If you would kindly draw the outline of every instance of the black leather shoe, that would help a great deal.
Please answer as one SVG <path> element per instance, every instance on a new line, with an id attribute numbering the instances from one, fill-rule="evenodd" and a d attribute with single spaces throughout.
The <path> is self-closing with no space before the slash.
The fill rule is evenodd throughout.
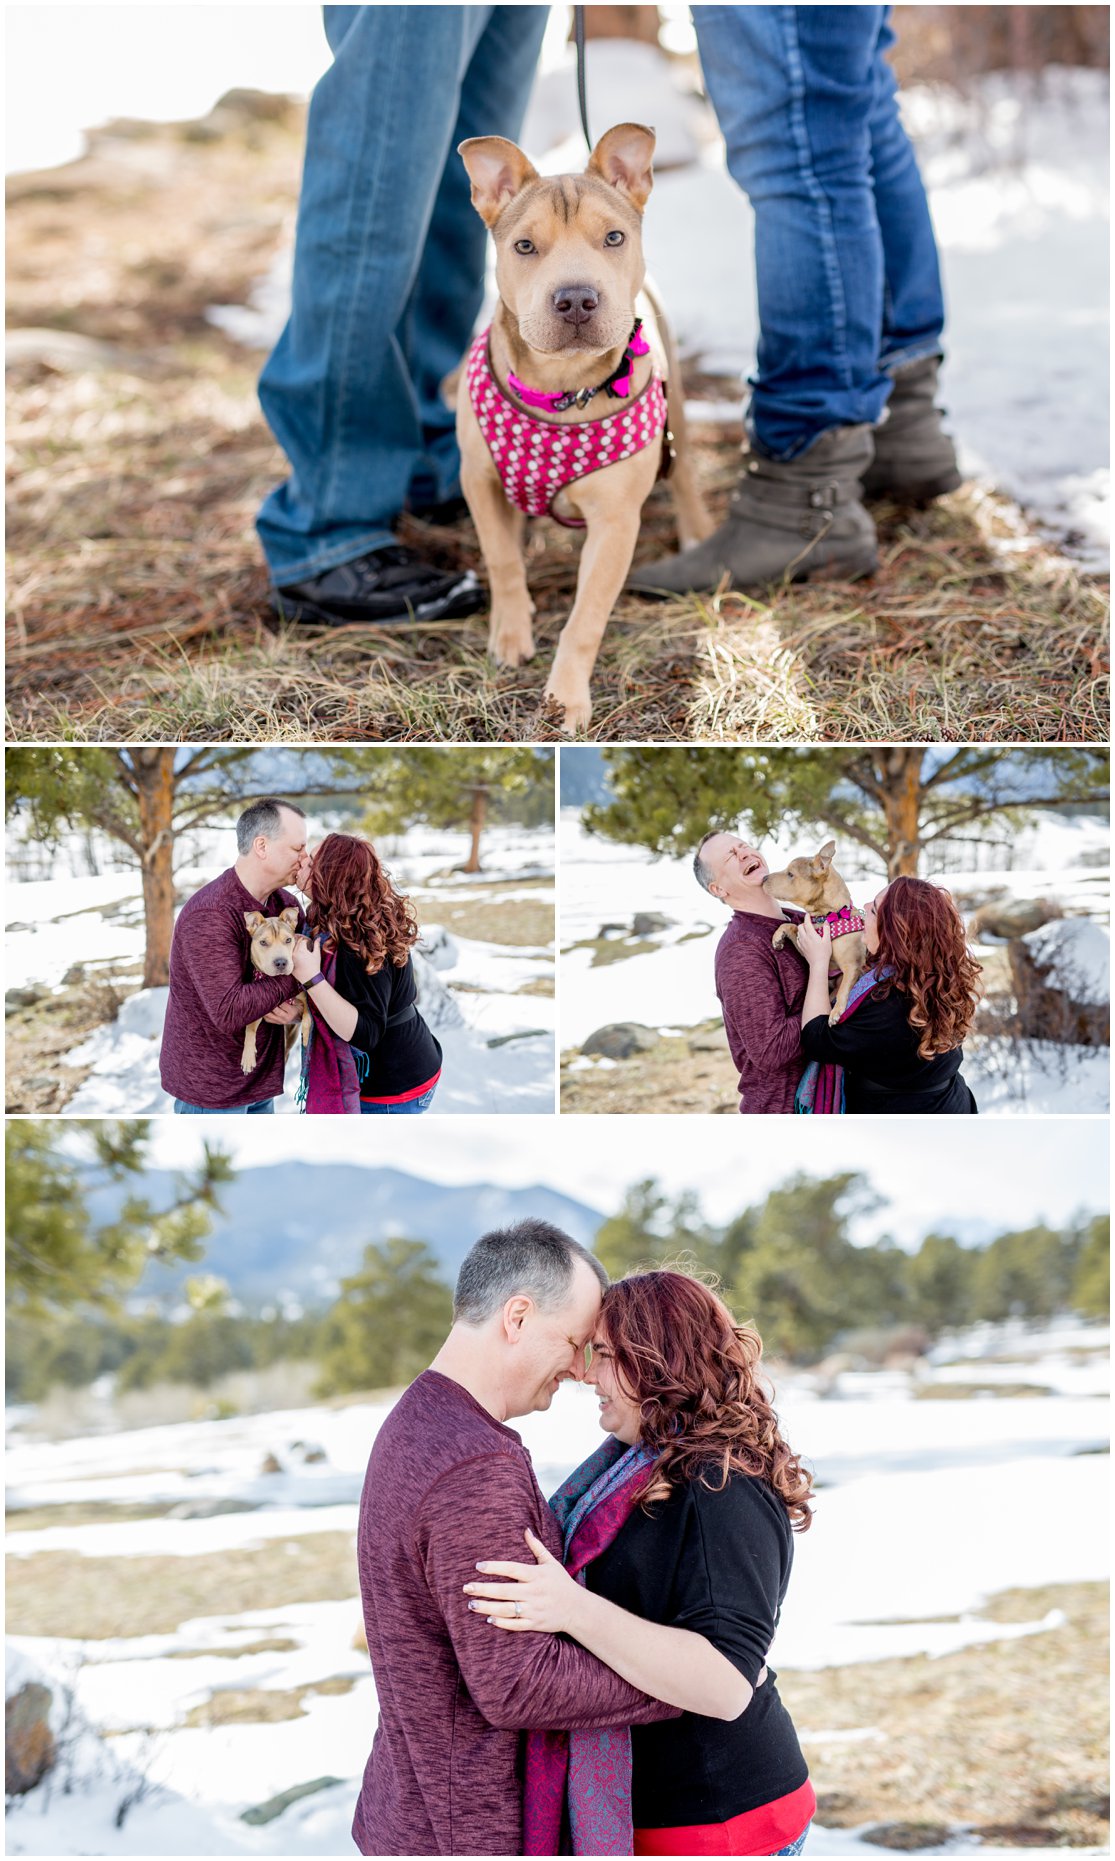
<path id="1" fill-rule="evenodd" d="M 280 619 L 335 626 L 388 624 L 468 616 L 485 606 L 485 595 L 472 571 L 442 571 L 431 566 L 405 545 L 386 545 L 303 582 L 271 590 L 270 605 Z"/>

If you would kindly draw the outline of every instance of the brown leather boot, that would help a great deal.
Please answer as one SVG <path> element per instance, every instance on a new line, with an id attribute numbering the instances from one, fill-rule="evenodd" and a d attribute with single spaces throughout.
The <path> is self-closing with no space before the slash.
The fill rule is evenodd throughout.
<path id="1" fill-rule="evenodd" d="M 875 526 L 860 500 L 860 479 L 872 460 L 872 428 L 866 425 L 834 427 L 818 436 L 806 451 L 790 461 L 775 461 L 755 453 L 748 455 L 741 482 L 732 495 L 728 517 L 709 538 L 671 558 L 637 566 L 628 577 L 626 587 L 642 593 L 678 594 L 713 591 L 727 574 L 733 588 L 761 587 L 786 580 L 853 579 L 873 573 L 877 565 Z"/>
<path id="2" fill-rule="evenodd" d="M 934 404 L 941 356 L 929 356 L 896 369 L 884 421 L 874 429 L 875 456 L 862 481 L 865 497 L 886 496 L 913 503 L 928 501 L 958 488 L 963 483 L 953 442 L 942 426 L 943 409 Z"/>

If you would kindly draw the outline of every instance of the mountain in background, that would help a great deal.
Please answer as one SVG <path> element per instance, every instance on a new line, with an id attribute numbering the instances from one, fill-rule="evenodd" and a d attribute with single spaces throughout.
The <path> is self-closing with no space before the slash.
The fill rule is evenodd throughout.
<path id="1" fill-rule="evenodd" d="M 147 1269 L 139 1292 L 143 1299 L 165 1299 L 199 1270 L 214 1273 L 245 1303 L 319 1305 L 334 1298 L 340 1279 L 358 1269 L 366 1245 L 396 1236 L 428 1242 L 452 1285 L 465 1254 L 480 1235 L 532 1215 L 550 1221 L 590 1247 L 605 1214 L 543 1185 L 513 1190 L 493 1184 L 441 1185 L 388 1168 L 292 1161 L 239 1170 L 233 1182 L 221 1190 L 222 1214 L 216 1218 L 203 1263 Z M 88 1195 L 95 1222 L 113 1218 L 131 1187 L 100 1187 Z M 172 1200 L 173 1173 L 154 1169 L 145 1174 L 143 1192 L 157 1208 Z"/>

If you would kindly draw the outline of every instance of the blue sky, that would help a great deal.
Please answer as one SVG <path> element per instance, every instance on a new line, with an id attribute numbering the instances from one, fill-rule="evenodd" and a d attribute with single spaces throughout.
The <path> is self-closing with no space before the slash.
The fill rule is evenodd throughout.
<path id="1" fill-rule="evenodd" d="M 1105 1118 L 1072 1118 L 992 1122 L 981 1119 L 818 1120 L 644 1117 L 598 1118 L 547 1117 L 424 1119 L 370 1132 L 362 1121 L 238 1120 L 204 1124 L 204 1134 L 226 1146 L 242 1168 L 277 1158 L 387 1165 L 442 1183 L 547 1184 L 608 1212 L 615 1207 L 628 1183 L 655 1175 L 671 1193 L 693 1188 L 710 1220 L 721 1223 L 799 1169 L 819 1176 L 856 1168 L 865 1172 L 889 1204 L 860 1233 L 864 1240 L 886 1232 L 911 1247 L 932 1227 L 954 1228 L 963 1235 L 1065 1220 L 1078 1210 L 1108 1208 L 1108 1132 Z M 159 1120 L 151 1159 L 162 1166 L 183 1166 L 199 1156 L 202 1134 L 196 1121 Z"/>

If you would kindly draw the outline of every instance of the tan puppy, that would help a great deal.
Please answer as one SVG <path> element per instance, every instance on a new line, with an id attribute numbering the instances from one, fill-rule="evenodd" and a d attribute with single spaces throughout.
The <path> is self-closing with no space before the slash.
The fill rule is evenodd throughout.
<path id="1" fill-rule="evenodd" d="M 245 923 L 251 935 L 250 955 L 253 968 L 261 975 L 274 977 L 293 974 L 293 956 L 300 913 L 295 907 L 286 907 L 277 917 L 266 917 L 259 911 L 244 913 Z M 258 1019 L 245 1028 L 241 1066 L 245 1074 L 252 1072 L 257 1064 L 257 1031 L 260 1023 Z M 303 1009 L 300 1028 L 303 1047 L 308 1043 L 311 1019 L 307 995 L 303 991 L 301 998 Z M 284 1031 L 285 1053 L 289 1056 L 299 1024 L 291 1022 Z"/>
<path id="2" fill-rule="evenodd" d="M 837 847 L 831 839 L 823 845 L 816 856 L 792 859 L 784 872 L 770 874 L 763 882 L 763 888 L 773 899 L 798 906 L 814 919 L 831 918 L 852 904 L 850 892 L 831 864 Z M 866 966 L 866 947 L 862 929 L 841 931 L 838 922 L 833 924 L 832 965 L 840 971 L 840 981 L 829 1019 L 830 1025 L 837 1023 L 845 1009 L 850 991 Z M 772 943 L 777 950 L 789 937 L 798 945 L 798 926 L 784 923 L 775 931 Z"/>
<path id="3" fill-rule="evenodd" d="M 637 303 L 645 278 L 641 233 L 643 209 L 652 187 L 653 130 L 623 123 L 601 137 L 582 175 L 541 178 L 519 147 L 501 137 L 470 138 L 458 147 L 472 184 L 472 202 L 494 236 L 499 300 L 491 328 L 488 359 L 497 390 L 516 415 L 564 426 L 593 422 L 633 407 L 655 375 L 675 382 L 669 421 L 676 457 L 671 479 L 681 544 L 706 537 L 712 525 L 696 487 L 685 439 L 681 383 L 668 331 Z M 568 734 L 588 725 L 591 715 L 590 679 L 610 613 L 628 572 L 639 533 L 642 506 L 660 471 L 662 443 L 653 443 L 566 483 L 548 506 L 556 518 L 587 526 L 574 605 L 562 632 L 545 692 Z M 533 657 L 532 612 L 523 561 L 524 512 L 511 504 L 474 406 L 466 369 L 458 385 L 457 429 L 462 463 L 461 480 L 488 570 L 491 602 L 489 652 L 500 665 L 515 666 Z M 639 353 L 637 337 L 627 395 L 616 399 L 601 387 L 622 366 L 637 314 L 643 315 L 650 353 Z M 538 408 L 539 397 L 555 399 L 596 389 L 592 398 L 558 410 Z M 518 390 L 525 386 L 536 398 L 525 401 Z"/>

